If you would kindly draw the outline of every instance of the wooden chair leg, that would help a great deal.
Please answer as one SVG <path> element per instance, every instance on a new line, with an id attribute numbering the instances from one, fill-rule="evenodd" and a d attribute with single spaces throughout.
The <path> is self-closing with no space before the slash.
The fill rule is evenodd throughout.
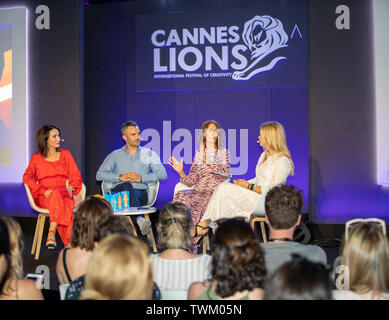
<path id="1" fill-rule="evenodd" d="M 37 246 L 35 256 L 35 260 L 38 260 L 39 258 L 41 246 L 43 233 L 44 229 L 45 222 L 46 216 L 42 214 L 41 217 L 39 224 L 39 232 L 37 242 Z"/>
<path id="2" fill-rule="evenodd" d="M 255 229 L 255 221 L 256 223 L 255 218 L 252 218 L 250 222 L 251 227 L 254 232 Z"/>
<path id="3" fill-rule="evenodd" d="M 264 243 L 267 243 L 266 231 L 265 226 L 265 222 L 262 221 L 260 222 L 262 235 Z"/>
<path id="4" fill-rule="evenodd" d="M 151 226 L 150 235 L 152 242 L 153 252 L 156 253 L 157 253 L 157 250 L 154 236 L 153 231 Z M 151 223 L 151 221 L 148 214 L 144 214 L 144 217 L 150 221 Z"/>
<path id="5" fill-rule="evenodd" d="M 136 237 L 138 237 L 138 235 L 135 227 L 132 221 L 131 216 L 127 216 L 127 218 L 131 225 L 133 230 L 133 235 Z"/>
<path id="6" fill-rule="evenodd" d="M 32 247 L 31 254 L 33 255 L 35 253 L 37 242 L 37 240 L 39 232 L 39 225 L 41 218 L 41 214 L 39 214 L 36 222 L 36 226 L 34 235 Z"/>
<path id="7" fill-rule="evenodd" d="M 207 250 L 210 250 L 210 244 L 209 237 L 207 234 L 206 240 Z"/>

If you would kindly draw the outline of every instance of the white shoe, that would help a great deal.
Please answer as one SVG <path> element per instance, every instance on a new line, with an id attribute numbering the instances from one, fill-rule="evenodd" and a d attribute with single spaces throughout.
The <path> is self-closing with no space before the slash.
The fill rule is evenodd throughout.
<path id="1" fill-rule="evenodd" d="M 142 235 L 146 235 L 150 233 L 151 231 L 151 221 L 142 217 L 140 217 L 137 221 L 137 223 L 139 227 L 142 234 Z"/>

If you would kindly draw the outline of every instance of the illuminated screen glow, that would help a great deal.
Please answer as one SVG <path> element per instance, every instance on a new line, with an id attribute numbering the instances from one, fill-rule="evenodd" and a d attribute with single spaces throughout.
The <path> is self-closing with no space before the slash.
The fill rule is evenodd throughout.
<path id="1" fill-rule="evenodd" d="M 389 142 L 388 144 L 389 130 L 388 122 L 389 120 L 389 81 L 388 83 L 389 65 L 387 55 L 389 51 L 389 41 L 387 33 L 389 26 L 387 15 L 389 11 L 389 1 L 385 0 L 374 0 L 374 24 L 375 58 L 376 99 L 376 122 L 377 156 L 377 184 L 389 186 Z"/>
<path id="2" fill-rule="evenodd" d="M 0 183 L 20 182 L 27 163 L 27 141 L 26 132 L 27 128 L 26 77 L 26 39 L 26 8 L 18 8 L 0 9 Z"/>

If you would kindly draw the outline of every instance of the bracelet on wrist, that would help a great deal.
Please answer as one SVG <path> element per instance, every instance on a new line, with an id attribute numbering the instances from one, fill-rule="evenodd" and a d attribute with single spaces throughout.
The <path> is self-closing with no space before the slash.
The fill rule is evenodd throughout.
<path id="1" fill-rule="evenodd" d="M 250 189 L 252 191 L 254 191 L 255 187 L 255 185 L 253 184 L 251 184 Z"/>

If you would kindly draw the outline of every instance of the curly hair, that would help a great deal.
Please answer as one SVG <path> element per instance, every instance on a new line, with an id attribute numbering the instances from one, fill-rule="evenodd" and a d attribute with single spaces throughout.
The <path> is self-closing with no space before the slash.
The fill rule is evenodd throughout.
<path id="1" fill-rule="evenodd" d="M 23 278 L 23 271 L 22 256 L 21 254 L 23 249 L 22 232 L 20 225 L 16 220 L 10 217 L 0 217 L 1 222 L 6 226 L 9 238 L 9 254 L 6 256 L 7 260 L 7 269 L 4 275 L 4 280 L 1 293 L 0 294 L 4 294 L 9 295 L 11 291 L 17 290 L 13 288 L 10 281 L 11 279 L 18 280 Z"/>
<path id="2" fill-rule="evenodd" d="M 191 240 L 191 229 L 192 225 L 191 212 L 189 208 L 185 204 L 176 202 L 178 203 L 167 203 L 161 210 L 159 216 L 159 220 L 157 224 L 158 240 L 158 247 L 168 249 L 186 249 L 190 247 L 192 243 Z"/>
<path id="3" fill-rule="evenodd" d="M 10 270 L 8 261 L 10 260 L 10 254 L 11 250 L 10 245 L 8 230 L 8 228 L 3 219 L 4 218 L 0 218 L 0 255 L 4 255 L 5 259 L 5 262 L 3 266 L 1 266 L 0 283 L 0 295 L 2 294 L 5 283 L 8 278 L 9 278 Z"/>
<path id="4" fill-rule="evenodd" d="M 249 224 L 241 219 L 233 218 L 222 222 L 216 230 L 214 238 L 214 249 L 211 267 L 211 281 L 216 281 L 216 286 L 215 293 L 223 298 L 231 296 L 237 292 L 246 290 L 251 291 L 256 288 L 262 288 L 267 275 L 265 264 L 264 253 L 259 242 Z"/>
<path id="5" fill-rule="evenodd" d="M 72 247 L 78 247 L 82 249 L 86 249 L 88 251 L 92 251 L 94 247 L 95 230 L 97 225 L 101 220 L 113 215 L 112 207 L 108 201 L 99 197 L 92 196 L 88 196 L 78 207 L 74 217 L 72 232 L 70 243 Z"/>

